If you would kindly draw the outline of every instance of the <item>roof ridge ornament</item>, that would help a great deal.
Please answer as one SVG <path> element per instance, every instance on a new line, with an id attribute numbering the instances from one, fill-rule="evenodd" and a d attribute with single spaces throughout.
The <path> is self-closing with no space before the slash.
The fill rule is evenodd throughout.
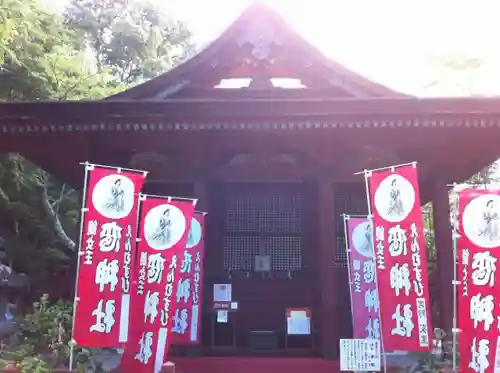
<path id="1" fill-rule="evenodd" d="M 270 19 L 256 19 L 249 23 L 242 35 L 238 40 L 238 44 L 242 46 L 248 43 L 253 47 L 251 52 L 253 57 L 262 61 L 270 58 L 273 43 L 280 46 L 282 45 L 282 38 L 277 33 Z"/>

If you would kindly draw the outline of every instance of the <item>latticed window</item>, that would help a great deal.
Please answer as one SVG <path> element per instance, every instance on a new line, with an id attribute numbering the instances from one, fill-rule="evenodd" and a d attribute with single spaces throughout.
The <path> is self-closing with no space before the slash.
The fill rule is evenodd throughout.
<path id="1" fill-rule="evenodd" d="M 301 202 L 300 191 L 291 191 L 284 187 L 256 187 L 228 189 L 225 199 L 225 231 L 223 244 L 224 248 L 224 269 L 230 271 L 242 271 L 249 272 L 254 271 L 256 257 L 267 256 L 270 260 L 271 271 L 299 271 L 302 267 L 301 228 Z"/>
<path id="2" fill-rule="evenodd" d="M 335 230 L 336 247 L 334 259 L 336 265 L 344 266 L 347 265 L 347 254 L 345 244 L 344 221 L 341 214 L 358 215 L 367 215 L 367 201 L 364 183 L 360 182 L 355 184 L 339 184 L 335 185 L 334 196 L 335 194 L 335 211 L 337 219 L 336 220 L 336 232 Z"/>

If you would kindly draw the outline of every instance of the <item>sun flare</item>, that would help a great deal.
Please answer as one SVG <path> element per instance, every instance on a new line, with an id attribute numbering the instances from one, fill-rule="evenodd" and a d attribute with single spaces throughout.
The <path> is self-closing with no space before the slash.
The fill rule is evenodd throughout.
<path id="1" fill-rule="evenodd" d="M 300 33 L 327 56 L 343 64 L 357 72 L 394 89 L 421 96 L 500 95 L 500 50 L 497 46 L 500 35 L 500 23 L 496 21 L 500 10 L 500 2 L 496 0 L 419 0 L 380 0 L 376 1 L 360 0 L 310 0 L 306 2 L 285 0 L 172 0 L 168 2 L 153 0 L 159 2 L 169 10 L 173 16 L 187 22 L 194 34 L 195 41 L 200 45 L 206 44 L 222 33 L 227 26 L 253 2 L 264 3 L 274 8 Z M 449 68 L 448 61 L 465 61 L 476 59 L 481 62 L 479 67 L 466 69 Z M 45 0 L 49 6 L 62 8 L 70 0 Z"/>
<path id="2" fill-rule="evenodd" d="M 500 24 L 494 19 L 500 12 L 500 2 L 487 0 L 479 1 L 426 0 L 414 1 L 379 0 L 375 2 L 363 0 L 309 0 L 305 3 L 286 0 L 258 0 L 277 10 L 293 27 L 327 56 L 372 79 L 398 90 L 419 95 L 462 95 L 470 93 L 491 95 L 500 93 L 500 69 L 495 68 L 500 64 L 500 49 L 495 47 L 500 36 Z M 196 0 L 174 0 L 170 5 L 173 13 L 188 22 L 198 43 L 204 44 L 214 39 L 248 6 L 256 0 L 214 0 L 207 2 Z M 441 66 L 442 60 L 451 56 L 461 59 L 478 58 L 482 61 L 480 69 L 474 69 L 472 79 L 469 71 L 442 71 Z M 433 83 L 437 80 L 441 82 L 437 85 Z"/>

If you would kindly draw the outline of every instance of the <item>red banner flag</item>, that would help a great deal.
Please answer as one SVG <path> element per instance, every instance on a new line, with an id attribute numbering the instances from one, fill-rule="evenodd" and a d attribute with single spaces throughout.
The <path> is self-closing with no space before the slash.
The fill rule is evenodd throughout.
<path id="1" fill-rule="evenodd" d="M 367 338 L 380 339 L 379 300 L 377 288 L 373 243 L 373 230 L 371 225 L 367 218 L 345 216 L 346 222 L 347 248 L 350 279 L 350 285 L 351 303 L 353 323 L 353 338 L 358 339 L 363 339 Z"/>
<path id="2" fill-rule="evenodd" d="M 82 213 L 82 228 L 80 240 L 73 332 L 73 338 L 78 345 L 89 347 L 116 347 L 127 341 L 128 333 L 128 325 L 131 291 L 131 270 L 134 254 L 137 226 L 138 194 L 141 190 L 145 180 L 146 172 L 138 171 L 125 171 L 115 168 L 105 168 L 86 164 L 86 196 Z"/>
<path id="3" fill-rule="evenodd" d="M 159 373 L 167 356 L 170 342 L 169 337 L 173 317 L 176 312 L 177 306 L 176 297 L 181 264 L 195 207 L 196 200 L 154 197 L 141 194 L 140 203 L 140 229 L 135 274 L 137 281 L 133 289 L 132 299 L 131 332 L 120 365 L 122 371 L 136 373 Z"/>
<path id="4" fill-rule="evenodd" d="M 498 286 L 500 282 L 500 275 L 496 270 L 499 257 L 500 239 L 500 191 L 491 191 L 467 189 L 459 192 L 459 209 L 458 270 L 460 283 L 458 297 L 458 326 L 460 330 L 459 338 L 460 352 L 460 372 L 474 372 L 489 373 L 495 371 L 500 364 L 500 331 L 500 309 L 498 291 Z"/>
<path id="5" fill-rule="evenodd" d="M 204 213 L 196 212 L 193 218 L 185 250 L 182 257 L 179 279 L 176 296 L 177 309 L 172 321 L 172 332 L 171 343 L 182 345 L 199 343 L 199 327 L 201 320 L 202 281 L 203 269 L 204 247 Z"/>
<path id="6" fill-rule="evenodd" d="M 431 347 L 430 326 L 431 328 L 426 250 L 423 229 L 423 222 L 416 164 L 378 171 L 369 171 L 366 176 L 369 180 L 370 203 L 372 207 L 375 244 L 375 251 L 383 343 L 385 350 L 429 351 Z"/>

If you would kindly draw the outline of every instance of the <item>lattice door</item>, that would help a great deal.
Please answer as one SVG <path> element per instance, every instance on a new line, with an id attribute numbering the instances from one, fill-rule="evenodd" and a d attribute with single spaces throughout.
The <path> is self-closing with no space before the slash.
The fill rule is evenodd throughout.
<path id="1" fill-rule="evenodd" d="M 236 271 L 253 272 L 255 256 L 268 255 L 271 259 L 271 268 L 272 272 L 281 271 L 297 271 L 301 269 L 303 257 L 301 242 L 301 200 L 300 191 L 284 187 L 262 187 L 255 186 L 244 188 L 230 188 L 226 194 L 225 203 L 226 213 L 225 217 L 224 250 L 224 269 L 228 271 Z"/>

